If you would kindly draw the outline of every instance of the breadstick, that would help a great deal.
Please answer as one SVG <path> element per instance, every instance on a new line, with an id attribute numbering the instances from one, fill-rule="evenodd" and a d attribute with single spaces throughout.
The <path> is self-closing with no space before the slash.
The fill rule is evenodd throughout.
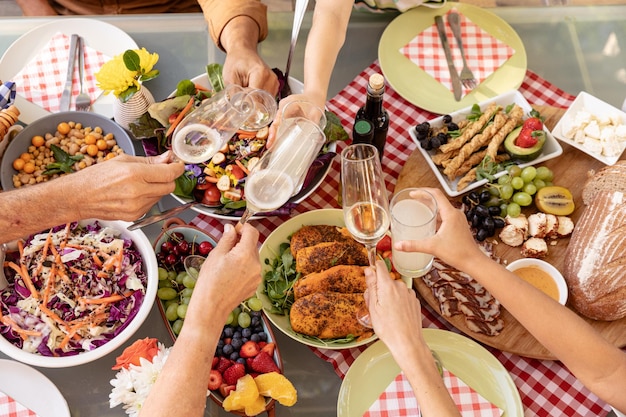
<path id="1" fill-rule="evenodd" d="M 470 171 L 473 167 L 479 164 L 483 159 L 488 150 L 484 149 L 474 153 L 467 159 L 465 161 L 458 169 L 454 174 L 455 178 L 459 176 L 463 175 Z"/>
<path id="2" fill-rule="evenodd" d="M 456 190 L 459 191 L 463 190 L 465 188 L 472 182 L 476 179 L 476 173 L 477 169 L 475 167 L 471 169 L 470 169 L 465 176 L 460 179 L 457 184 Z"/>
<path id="3" fill-rule="evenodd" d="M 445 153 L 454 150 L 459 149 L 470 140 L 478 133 L 479 133 L 496 112 L 500 110 L 501 106 L 492 103 L 485 111 L 477 121 L 471 122 L 459 137 L 443 145 L 439 148 L 441 152 Z"/>
<path id="4" fill-rule="evenodd" d="M 513 130 L 522 122 L 523 114 L 523 110 L 516 103 L 513 109 L 509 113 L 507 122 L 503 126 L 494 137 L 490 143 L 487 149 L 487 155 L 492 161 L 496 159 L 497 152 L 500 146 L 505 139 L 508 134 Z"/>
<path id="5" fill-rule="evenodd" d="M 437 165 L 444 165 L 445 162 L 452 159 L 458 152 L 459 151 L 450 151 L 446 153 L 438 153 L 432 156 L 432 161 Z"/>

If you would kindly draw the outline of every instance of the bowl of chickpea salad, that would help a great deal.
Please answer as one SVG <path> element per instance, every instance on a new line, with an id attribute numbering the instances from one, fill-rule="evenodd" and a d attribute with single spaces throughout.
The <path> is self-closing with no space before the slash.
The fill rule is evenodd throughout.
<path id="1" fill-rule="evenodd" d="M 0 163 L 0 184 L 5 191 L 32 185 L 51 180 L 108 160 L 120 154 L 135 155 L 135 148 L 130 134 L 115 122 L 101 115 L 88 112 L 74 112 L 70 111 L 51 114 L 35 121 L 27 126 L 10 141 Z"/>

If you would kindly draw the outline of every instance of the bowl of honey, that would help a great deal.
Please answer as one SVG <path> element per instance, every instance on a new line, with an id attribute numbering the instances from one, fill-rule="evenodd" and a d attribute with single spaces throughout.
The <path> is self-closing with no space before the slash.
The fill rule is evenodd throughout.
<path id="1" fill-rule="evenodd" d="M 540 290 L 564 306 L 567 303 L 568 295 L 568 289 L 565 280 L 559 270 L 549 263 L 540 259 L 532 258 L 523 258 L 512 262 L 507 265 L 507 269 L 511 271 L 521 278 Z"/>

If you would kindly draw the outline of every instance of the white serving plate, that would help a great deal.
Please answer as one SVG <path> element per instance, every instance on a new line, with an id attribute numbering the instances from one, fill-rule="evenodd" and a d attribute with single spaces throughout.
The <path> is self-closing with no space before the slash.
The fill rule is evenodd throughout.
<path id="1" fill-rule="evenodd" d="M 459 177 L 451 181 L 443 174 L 443 170 L 434 163 L 431 157 L 437 152 L 424 150 L 420 145 L 413 127 L 409 132 L 411 137 L 424 157 L 426 161 L 436 176 L 446 193 L 451 197 L 455 197 L 468 192 L 481 186 L 487 183 L 487 179 L 475 181 L 461 191 L 456 190 Z M 504 107 L 514 103 L 519 105 L 523 110 L 526 117 L 533 108 L 518 90 L 513 90 L 492 98 L 478 104 L 482 110 L 486 109 L 491 103 L 496 103 Z M 541 163 L 554 158 L 562 154 L 563 150 L 559 143 L 552 135 L 548 129 L 544 126 L 544 130 L 546 134 L 546 140 L 542 152 L 539 157 L 531 161 L 518 164 L 522 168 Z M 449 114 L 455 123 L 466 118 L 471 112 L 472 106 L 467 107 Z M 432 127 L 440 127 L 443 123 L 443 116 L 441 116 L 429 121 Z M 503 175 L 507 172 L 504 170 L 495 175 L 496 178 Z"/>
<path id="2" fill-rule="evenodd" d="M 583 152 L 607 165 L 614 165 L 620 158 L 623 152 L 626 148 L 626 141 L 622 141 L 620 154 L 615 156 L 605 156 L 598 153 L 592 152 L 575 141 L 566 137 L 564 131 L 569 122 L 569 118 L 573 119 L 579 111 L 584 110 L 596 116 L 605 116 L 611 114 L 615 114 L 619 116 L 623 125 L 626 125 L 626 113 L 611 105 L 585 92 L 580 92 L 572 104 L 559 120 L 553 131 L 554 137 L 567 144 L 578 149 Z"/>

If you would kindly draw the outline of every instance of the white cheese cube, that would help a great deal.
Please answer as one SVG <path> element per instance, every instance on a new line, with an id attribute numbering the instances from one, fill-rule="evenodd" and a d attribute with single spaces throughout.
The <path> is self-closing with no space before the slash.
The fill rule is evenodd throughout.
<path id="1" fill-rule="evenodd" d="M 584 148 L 590 152 L 600 154 L 602 153 L 603 149 L 602 143 L 599 140 L 586 136 L 582 144 Z"/>
<path id="2" fill-rule="evenodd" d="M 596 120 L 593 120 L 583 129 L 586 136 L 596 139 L 600 139 L 600 128 Z"/>

